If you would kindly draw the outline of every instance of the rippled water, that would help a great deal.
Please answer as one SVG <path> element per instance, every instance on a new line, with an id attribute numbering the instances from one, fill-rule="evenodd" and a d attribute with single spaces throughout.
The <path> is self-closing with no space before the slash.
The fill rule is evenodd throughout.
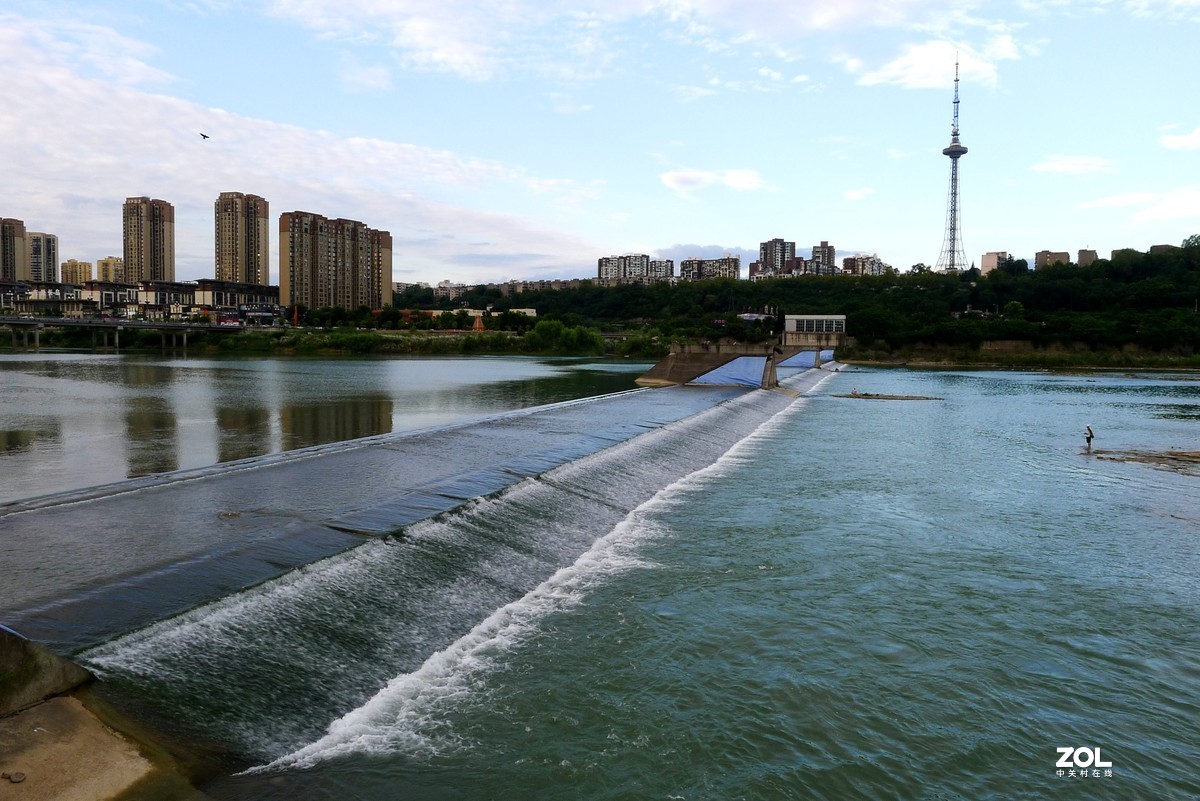
<path id="1" fill-rule="evenodd" d="M 1103 451 L 1200 451 L 1194 415 L 1200 384 L 1188 377 L 1062 376 L 1011 373 L 860 371 L 836 376 L 774 417 L 725 455 L 596 529 L 597 542 L 570 566 L 471 624 L 469 632 L 398 671 L 384 671 L 361 701 L 335 713 L 322 703 L 286 743 L 238 745 L 250 774 L 212 781 L 203 788 L 216 799 L 502 799 L 1191 798 L 1198 794 L 1200 695 L 1200 476 L 1186 466 L 1110 460 Z M 564 493 L 518 494 L 414 533 L 449 545 L 458 537 L 529 551 L 519 535 L 536 525 L 552 546 L 582 529 L 587 508 L 615 508 L 623 469 L 632 486 L 664 456 L 631 451 L 597 475 L 585 506 L 566 508 Z M 299 643 L 262 653 L 260 684 L 245 703 L 261 706 L 262 728 L 271 728 L 271 693 L 290 694 Z M 378 617 L 366 642 L 342 642 L 348 667 L 365 652 L 387 663 L 393 642 L 409 641 L 409 624 L 398 614 L 392 635 Z M 1058 747 L 1098 747 L 1112 775 L 1057 774 Z M 423 580 L 384 558 L 370 580 L 386 584 Z M 933 396 L 944 400 L 884 401 L 833 397 L 854 387 L 861 392 Z M 1084 453 L 1083 426 L 1095 429 L 1097 453 Z M 355 584 L 351 582 L 341 612 L 355 617 Z M 451 598 L 492 591 L 477 579 Z M 435 557 L 452 574 L 454 547 Z M 294 720 L 295 698 L 277 703 Z"/>

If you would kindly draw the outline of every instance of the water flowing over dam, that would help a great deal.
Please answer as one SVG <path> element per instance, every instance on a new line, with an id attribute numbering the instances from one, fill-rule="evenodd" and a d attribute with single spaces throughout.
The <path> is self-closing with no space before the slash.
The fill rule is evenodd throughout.
<path id="1" fill-rule="evenodd" d="M 412 674 L 576 561 L 658 491 L 711 463 L 831 374 L 809 369 L 784 380 L 784 391 L 707 387 L 642 390 L 555 405 L 412 434 L 376 437 L 7 504 L 0 512 L 6 544 L 14 555 L 0 599 L 4 623 L 64 653 L 74 654 L 117 692 L 130 687 L 161 723 L 203 738 L 250 762 L 270 762 L 321 740 L 331 722 L 367 704 L 381 689 Z"/>

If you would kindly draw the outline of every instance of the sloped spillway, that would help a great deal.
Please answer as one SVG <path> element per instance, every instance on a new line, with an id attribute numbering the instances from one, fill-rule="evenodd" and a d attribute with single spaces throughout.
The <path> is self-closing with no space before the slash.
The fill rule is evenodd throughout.
<path id="1" fill-rule="evenodd" d="M 363 535 L 387 535 L 406 525 L 498 491 L 550 469 L 722 403 L 743 394 L 729 387 L 706 391 L 656 393 L 640 391 L 554 405 L 416 433 L 371 437 L 194 470 L 169 473 L 12 503 L 0 508 L 0 541 L 5 551 L 5 575 L 0 587 L 0 622 L 67 655 L 363 543 Z"/>
<path id="2" fill-rule="evenodd" d="M 79 576 L 64 601 L 40 599 L 17 614 L 27 625 L 61 633 L 59 643 L 92 640 L 80 660 L 101 675 L 115 692 L 135 696 L 153 718 L 252 762 L 274 760 L 320 738 L 331 721 L 360 706 L 396 677 L 412 672 L 484 620 L 574 562 L 634 509 L 667 485 L 707 465 L 794 401 L 780 392 L 682 389 L 632 393 L 433 433 L 327 452 L 320 458 L 288 460 L 291 481 L 308 482 L 308 491 L 293 502 L 302 521 L 320 520 L 321 537 L 292 536 L 272 541 L 273 555 L 236 558 L 260 547 L 254 538 L 241 538 L 141 572 L 133 570 L 112 590 Z M 236 494 L 247 506 L 279 483 L 268 468 L 260 472 L 226 471 L 234 486 L 220 491 L 222 504 Z M 322 495 L 330 485 L 350 493 L 360 484 L 373 485 L 349 508 L 332 509 Z M 145 626 L 154 598 L 165 596 L 171 605 L 196 608 Z M 405 456 L 437 461 L 423 483 L 404 471 Z M 221 594 L 221 587 L 268 571 L 274 558 L 274 578 L 246 589 Z M 815 370 L 787 382 L 801 391 L 829 375 Z M 191 483 L 200 503 L 211 503 L 210 475 Z M 181 491 L 188 481 L 138 491 Z M 94 603 L 119 619 L 85 614 Z M 125 598 L 135 599 L 136 614 L 120 614 Z M 66 513 L 78 504 L 58 504 L 42 511 Z M 297 569 L 295 562 L 315 554 L 326 557 Z M 66 622 L 82 612 L 84 620 L 68 633 Z M 365 541 L 348 531 L 383 535 Z M 351 536 L 359 547 L 337 543 Z M 205 595 L 203 606 L 188 602 Z"/>

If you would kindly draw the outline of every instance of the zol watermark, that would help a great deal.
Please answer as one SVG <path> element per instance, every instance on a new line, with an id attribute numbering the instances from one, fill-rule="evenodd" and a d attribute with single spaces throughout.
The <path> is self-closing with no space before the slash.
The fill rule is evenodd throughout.
<path id="1" fill-rule="evenodd" d="M 1111 777 L 1113 773 L 1111 760 L 1105 760 L 1101 754 L 1101 748 L 1094 747 L 1056 747 L 1059 757 L 1056 763 L 1057 775 L 1061 777 L 1080 778 L 1094 778 Z"/>

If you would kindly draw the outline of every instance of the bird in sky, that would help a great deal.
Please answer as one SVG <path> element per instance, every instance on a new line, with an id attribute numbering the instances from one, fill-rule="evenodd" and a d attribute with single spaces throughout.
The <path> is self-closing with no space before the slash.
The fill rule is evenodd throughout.
<path id="1" fill-rule="evenodd" d="M 200 136 L 204 139 L 210 139 L 209 135 L 206 134 L 202 132 L 200 132 Z"/>

